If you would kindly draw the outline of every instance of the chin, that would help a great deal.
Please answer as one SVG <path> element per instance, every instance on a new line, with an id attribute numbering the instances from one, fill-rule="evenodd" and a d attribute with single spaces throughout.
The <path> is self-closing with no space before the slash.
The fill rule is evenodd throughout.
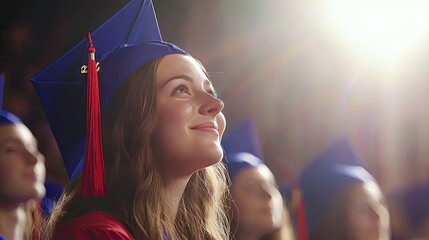
<path id="1" fill-rule="evenodd" d="M 221 158 L 220 158 L 213 156 L 214 157 L 210 156 L 210 157 L 208 156 L 202 159 L 206 159 L 205 160 L 201 162 L 201 165 L 199 169 L 197 170 L 209 167 L 214 165 L 218 163 L 223 159 Z"/>
<path id="2" fill-rule="evenodd" d="M 32 193 L 30 199 L 39 200 L 43 199 L 44 195 L 45 197 L 46 191 L 46 190 L 43 184 L 38 184 L 33 188 Z"/>

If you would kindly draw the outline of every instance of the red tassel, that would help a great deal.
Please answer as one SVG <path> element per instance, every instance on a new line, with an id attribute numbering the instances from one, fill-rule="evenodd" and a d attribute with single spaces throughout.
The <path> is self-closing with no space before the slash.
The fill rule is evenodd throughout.
<path id="1" fill-rule="evenodd" d="M 292 207 L 294 208 L 296 215 L 297 227 L 298 239 L 301 240 L 308 240 L 308 233 L 306 217 L 305 208 L 302 198 L 302 193 L 299 186 L 295 185 L 293 189 L 292 196 Z"/>
<path id="2" fill-rule="evenodd" d="M 93 45 L 90 33 L 87 36 L 89 42 L 88 55 L 88 64 L 87 97 L 86 138 L 85 164 L 82 176 L 81 189 L 81 193 L 83 197 L 93 196 L 96 197 L 108 195 L 107 194 L 105 183 L 104 162 L 103 155 L 102 140 L 99 93 L 97 67 L 95 60 L 95 49 Z"/>

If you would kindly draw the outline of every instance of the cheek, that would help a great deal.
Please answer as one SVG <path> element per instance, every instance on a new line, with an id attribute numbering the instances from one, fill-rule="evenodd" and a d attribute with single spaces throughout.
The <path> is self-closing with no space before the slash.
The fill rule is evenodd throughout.
<path id="1" fill-rule="evenodd" d="M 218 124 L 218 128 L 220 135 L 221 139 L 226 128 L 226 119 L 223 113 L 221 111 L 216 117 L 217 122 Z"/>
<path id="2" fill-rule="evenodd" d="M 177 102 L 177 103 L 165 105 L 160 105 L 159 110 L 159 120 L 160 124 L 166 125 L 170 125 L 174 123 L 181 123 L 186 122 L 192 117 L 193 113 L 193 106 L 187 103 L 185 103 Z"/>
<path id="3" fill-rule="evenodd" d="M 158 119 L 156 128 L 155 133 L 155 137 L 157 140 L 157 144 L 161 151 L 168 150 L 177 145 L 178 142 L 186 133 L 187 128 L 186 127 L 192 117 L 193 113 L 193 109 L 192 105 L 184 103 L 180 103 L 160 105 L 158 112 Z"/>
<path id="4" fill-rule="evenodd" d="M 21 172 L 17 163 L 19 159 L 0 159 L 0 192 L 5 193 L 5 191 L 8 192 L 12 190 L 16 184 L 19 179 L 17 174 Z"/>
<path id="5" fill-rule="evenodd" d="M 369 224 L 367 223 L 371 223 L 371 220 L 367 209 L 363 209 L 362 207 L 359 208 L 349 209 L 348 214 L 348 225 L 351 231 L 355 233 L 358 233 L 364 231 L 366 232 L 368 229 L 367 225 Z"/>
<path id="6" fill-rule="evenodd" d="M 252 200 L 244 197 L 236 197 L 234 199 L 237 209 L 238 213 L 237 211 L 235 218 L 237 219 L 237 216 L 240 221 L 243 221 L 243 219 L 251 219 L 251 217 L 250 217 L 254 211 L 253 207 L 252 206 Z"/>
<path id="7" fill-rule="evenodd" d="M 238 189 L 234 189 L 236 190 L 232 193 L 232 197 L 236 203 L 237 207 L 239 210 L 240 214 L 240 218 L 249 214 L 250 213 L 254 212 L 255 205 L 257 205 L 255 202 L 255 197 L 248 193 L 248 192 Z"/>
<path id="8" fill-rule="evenodd" d="M 19 168 L 18 163 L 19 162 L 18 159 L 8 159 L 2 158 L 4 159 L 0 159 L 0 179 L 5 180 L 9 179 L 17 172 Z"/>

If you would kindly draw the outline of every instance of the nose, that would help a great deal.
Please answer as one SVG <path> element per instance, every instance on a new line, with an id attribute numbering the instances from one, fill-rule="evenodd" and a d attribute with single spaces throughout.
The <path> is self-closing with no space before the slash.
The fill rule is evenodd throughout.
<path id="1" fill-rule="evenodd" d="M 371 219 L 375 222 L 379 222 L 381 217 L 380 215 L 383 214 L 379 211 L 381 210 L 374 207 L 370 209 L 370 213 Z"/>
<path id="2" fill-rule="evenodd" d="M 36 163 L 40 160 L 41 161 L 43 160 L 43 156 L 39 151 L 35 152 L 29 150 L 25 151 L 28 153 L 26 155 L 27 163 L 33 165 L 38 164 Z"/>
<path id="3" fill-rule="evenodd" d="M 262 189 L 261 193 L 262 197 L 266 198 L 267 199 L 271 199 L 273 198 L 272 193 L 272 192 L 269 186 L 263 186 Z"/>
<path id="4" fill-rule="evenodd" d="M 223 101 L 212 95 L 208 93 L 205 93 L 204 100 L 204 102 L 200 108 L 200 113 L 206 115 L 204 114 L 209 114 L 215 116 L 219 114 L 223 109 L 224 108 L 224 104 Z"/>

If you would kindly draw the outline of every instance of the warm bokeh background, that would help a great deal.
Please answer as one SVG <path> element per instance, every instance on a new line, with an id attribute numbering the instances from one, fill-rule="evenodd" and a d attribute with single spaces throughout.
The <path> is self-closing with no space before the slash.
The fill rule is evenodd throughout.
<path id="1" fill-rule="evenodd" d="M 248 0 L 153 0 L 164 40 L 176 43 L 201 61 L 212 74 L 217 90 L 224 101 L 229 128 L 245 117 L 256 118 L 266 163 L 273 170 L 280 184 L 292 181 L 304 166 L 337 136 L 347 134 L 359 155 L 367 162 L 386 194 L 429 180 L 429 125 L 428 65 L 429 51 L 429 5 L 423 1 L 394 1 L 388 2 L 354 1 Z M 35 93 L 28 79 L 84 37 L 85 32 L 93 30 L 128 1 L 124 0 L 75 0 L 71 1 L 39 0 L 22 0 L 18 1 L 3 1 L 0 5 L 1 24 L 0 71 L 6 73 L 5 107 L 23 118 L 40 140 L 40 146 L 47 159 L 48 176 L 52 181 L 65 182 L 67 178 L 54 142 Z"/>

